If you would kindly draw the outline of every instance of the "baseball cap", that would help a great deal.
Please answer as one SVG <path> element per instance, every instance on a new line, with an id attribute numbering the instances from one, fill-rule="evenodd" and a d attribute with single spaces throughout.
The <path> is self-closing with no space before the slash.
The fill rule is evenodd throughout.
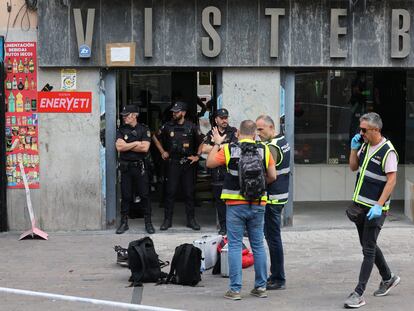
<path id="1" fill-rule="evenodd" d="M 125 116 L 131 113 L 138 113 L 139 111 L 138 112 L 138 107 L 134 105 L 129 105 L 125 106 L 122 110 L 120 114 L 124 116 Z"/>
<path id="2" fill-rule="evenodd" d="M 170 111 L 174 112 L 185 111 L 187 110 L 187 104 L 183 102 L 176 102 L 170 110 Z"/>
<path id="3" fill-rule="evenodd" d="M 228 117 L 229 115 L 229 113 L 227 109 L 223 108 L 222 109 L 218 109 L 216 112 L 216 116 L 219 117 Z"/>

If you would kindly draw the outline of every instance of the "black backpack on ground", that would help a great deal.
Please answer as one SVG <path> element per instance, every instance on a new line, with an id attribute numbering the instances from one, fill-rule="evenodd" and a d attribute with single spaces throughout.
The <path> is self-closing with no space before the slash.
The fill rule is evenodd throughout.
<path id="1" fill-rule="evenodd" d="M 252 201 L 260 201 L 261 197 L 265 194 L 266 190 L 265 171 L 262 158 L 259 153 L 256 144 L 250 143 L 243 143 L 239 144 L 241 151 L 239 162 L 239 176 L 240 192 L 247 200 Z"/>
<path id="2" fill-rule="evenodd" d="M 131 276 L 129 281 L 132 282 L 131 286 L 142 286 L 142 283 L 149 282 L 156 282 L 165 277 L 166 273 L 162 272 L 161 269 L 169 264 L 168 262 L 163 262 L 159 260 L 158 255 L 155 251 L 154 245 L 152 239 L 149 237 L 144 237 L 144 238 L 130 242 L 128 248 L 128 264 L 131 271 Z"/>
<path id="3" fill-rule="evenodd" d="M 167 277 L 166 283 L 170 283 L 177 284 L 194 286 L 198 284 L 201 279 L 201 271 L 200 273 L 202 253 L 200 249 L 196 247 L 191 244 L 183 244 L 176 247 L 174 255 L 171 263 L 171 267 L 170 272 Z"/>

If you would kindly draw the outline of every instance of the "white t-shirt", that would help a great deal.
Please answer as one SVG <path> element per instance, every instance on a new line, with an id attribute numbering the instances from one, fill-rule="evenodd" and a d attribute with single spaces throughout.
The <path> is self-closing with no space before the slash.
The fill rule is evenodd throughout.
<path id="1" fill-rule="evenodd" d="M 396 172 L 397 172 L 398 161 L 397 158 L 396 152 L 392 151 L 390 151 L 386 159 L 384 169 L 385 173 Z M 387 139 L 383 137 L 380 143 L 376 145 L 372 146 L 370 146 L 369 151 L 369 156 L 377 150 L 386 140 Z M 358 152 L 358 158 L 361 152 L 361 148 Z"/>

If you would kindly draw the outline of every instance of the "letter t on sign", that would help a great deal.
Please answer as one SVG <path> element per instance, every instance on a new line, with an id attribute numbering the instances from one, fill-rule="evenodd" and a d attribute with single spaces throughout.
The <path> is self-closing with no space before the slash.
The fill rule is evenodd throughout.
<path id="1" fill-rule="evenodd" d="M 279 32 L 279 17 L 285 15 L 285 9 L 267 8 L 265 10 L 265 15 L 270 16 L 271 16 L 271 29 L 270 34 L 271 38 L 270 43 L 270 57 L 275 58 L 279 57 L 278 56 L 278 52 Z"/>
<path id="2" fill-rule="evenodd" d="M 339 24 L 339 17 L 342 16 L 347 16 L 347 10 L 345 9 L 331 9 L 331 13 L 330 36 L 330 57 L 335 58 L 346 58 L 347 56 L 347 51 L 345 50 L 340 49 L 339 44 L 339 35 L 346 35 L 347 33 L 347 28 L 345 27 L 340 27 Z"/>

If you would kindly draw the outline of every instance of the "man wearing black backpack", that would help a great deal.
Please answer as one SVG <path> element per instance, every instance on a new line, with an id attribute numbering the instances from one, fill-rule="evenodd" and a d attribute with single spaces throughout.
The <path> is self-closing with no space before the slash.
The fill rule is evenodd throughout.
<path id="1" fill-rule="evenodd" d="M 267 285 L 267 290 L 278 290 L 285 289 L 286 284 L 284 268 L 284 256 L 281 235 L 281 215 L 284 205 L 288 202 L 289 192 L 290 160 L 290 147 L 284 136 L 280 134 L 276 135 L 276 130 L 274 122 L 270 116 L 266 115 L 261 115 L 256 119 L 257 130 L 258 134 L 263 142 L 267 145 L 276 163 L 277 180 L 268 185 L 267 191 L 268 193 L 268 198 L 265 215 L 265 224 L 264 228 L 265 236 L 268 245 L 270 257 L 270 274 Z"/>
<path id="2" fill-rule="evenodd" d="M 240 123 L 239 136 L 239 142 L 227 144 L 220 148 L 226 136 L 221 136 L 217 128 L 212 129 L 214 145 L 207 158 L 207 167 L 214 168 L 223 165 L 227 167 L 221 198 L 226 201 L 227 208 L 226 217 L 228 240 L 228 254 L 230 286 L 224 297 L 233 300 L 241 300 L 240 292 L 242 285 L 242 266 L 241 257 L 244 229 L 247 228 L 250 243 L 254 256 L 255 278 L 255 284 L 250 294 L 262 298 L 267 297 L 266 287 L 267 279 L 266 254 L 263 241 L 263 231 L 265 207 L 267 201 L 266 184 L 273 182 L 276 178 L 275 163 L 267 145 L 255 142 L 256 130 L 256 123 L 250 120 L 246 120 Z"/>

